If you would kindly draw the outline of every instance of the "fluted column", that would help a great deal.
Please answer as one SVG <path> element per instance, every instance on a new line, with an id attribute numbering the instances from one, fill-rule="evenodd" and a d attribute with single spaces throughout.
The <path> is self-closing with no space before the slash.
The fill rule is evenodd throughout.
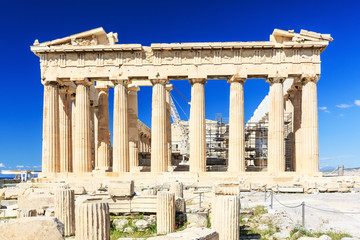
<path id="1" fill-rule="evenodd" d="M 115 82 L 114 95 L 114 99 L 113 134 L 113 172 L 129 172 L 129 140 L 128 117 L 128 92 L 127 88 L 128 82 L 124 81 L 119 82 Z"/>
<path id="2" fill-rule="evenodd" d="M 71 112 L 71 96 L 69 92 L 68 87 L 64 86 L 60 88 L 59 101 L 59 125 L 60 147 L 60 172 L 72 172 L 72 130 L 71 119 L 72 117 Z"/>
<path id="3" fill-rule="evenodd" d="M 284 78 L 270 78 L 267 80 L 270 84 L 269 99 L 269 116 L 268 139 L 268 162 L 267 164 L 268 168 L 268 172 L 274 173 L 283 172 L 285 171 L 285 160 L 284 137 L 284 105 L 283 84 Z"/>
<path id="4" fill-rule="evenodd" d="M 139 165 L 138 155 L 139 153 L 139 140 L 138 119 L 138 106 L 137 93 L 140 89 L 138 86 L 132 85 L 127 89 L 129 89 L 128 102 L 129 126 L 129 145 L 130 171 L 135 171 L 136 167 L 140 166 Z"/>
<path id="5" fill-rule="evenodd" d="M 294 93 L 293 101 L 294 111 L 294 119 L 293 117 L 294 125 L 293 123 L 294 129 L 294 140 L 295 144 L 294 153 L 294 170 L 297 172 L 301 171 L 302 159 L 302 150 L 301 144 L 302 146 L 301 128 L 302 108 L 302 90 L 301 86 L 297 86 L 297 88 L 295 92 Z"/>
<path id="6" fill-rule="evenodd" d="M 75 151 L 74 168 L 74 172 L 92 172 L 92 166 L 91 137 L 90 120 L 91 122 L 90 109 L 90 103 L 89 88 L 90 82 L 86 80 L 82 81 L 77 81 L 76 94 L 76 108 L 75 139 Z"/>
<path id="7" fill-rule="evenodd" d="M 76 95 L 77 94 L 73 93 L 71 95 L 72 106 L 71 107 L 71 112 L 72 136 L 72 169 L 74 169 L 75 159 L 75 137 L 76 129 L 75 131 L 76 117 L 75 119 L 76 113 Z"/>
<path id="8" fill-rule="evenodd" d="M 244 83 L 246 80 L 246 78 L 241 78 L 234 76 L 229 80 L 230 86 L 230 99 L 229 122 L 229 147 L 228 170 L 230 172 L 245 172 L 245 134 L 244 130 L 245 126 L 244 117 Z"/>
<path id="9" fill-rule="evenodd" d="M 191 91 L 191 97 L 190 120 L 190 172 L 206 172 L 206 134 L 205 111 L 205 95 L 204 84 L 206 83 L 206 79 L 191 79 L 190 82 L 192 86 Z"/>
<path id="10" fill-rule="evenodd" d="M 171 84 L 167 84 L 166 87 L 166 118 L 167 136 L 167 143 L 168 165 L 169 167 L 172 166 L 172 145 L 171 126 L 171 90 L 173 89 L 173 85 Z"/>
<path id="11" fill-rule="evenodd" d="M 166 110 L 166 92 L 165 88 L 166 80 L 152 80 L 153 87 L 152 98 L 152 110 L 151 133 L 151 172 L 166 172 L 168 169 L 167 141 Z"/>
<path id="12" fill-rule="evenodd" d="M 44 92 L 43 115 L 43 128 L 42 163 L 42 173 L 50 173 L 59 172 L 60 168 L 60 149 L 59 126 L 59 91 L 57 82 L 46 82 L 44 85 Z"/>
<path id="13" fill-rule="evenodd" d="M 82 203 L 76 206 L 76 211 L 75 215 L 76 219 L 75 223 L 76 225 L 75 232 L 76 230 L 75 237 L 76 240 L 110 240 L 110 222 L 109 207 L 108 203 Z"/>
<path id="14" fill-rule="evenodd" d="M 106 171 L 109 170 L 110 164 L 110 151 L 111 145 L 109 125 L 109 111 L 108 92 L 108 88 L 97 88 L 99 92 L 98 95 L 97 122 L 98 120 L 98 133 L 97 156 L 95 165 L 95 169 L 98 169 L 102 171 Z"/>
<path id="15" fill-rule="evenodd" d="M 175 227 L 175 195 L 174 193 L 166 192 L 158 192 L 157 197 L 157 233 L 160 234 L 165 234 L 173 232 Z"/>
<path id="16" fill-rule="evenodd" d="M 55 217 L 59 219 L 64 225 L 64 232 L 66 236 L 70 236 L 75 234 L 75 203 L 74 190 L 68 189 L 60 189 L 55 192 Z"/>
<path id="17" fill-rule="evenodd" d="M 294 91 L 292 90 L 288 90 L 288 92 L 285 98 L 285 119 L 290 120 L 290 123 L 288 123 L 287 128 L 288 128 L 286 133 L 285 134 L 285 159 L 290 159 L 291 161 L 285 166 L 287 171 L 289 168 L 289 170 L 294 171 L 296 167 L 295 156 L 295 134 L 294 130 L 295 122 L 295 115 L 299 113 L 295 113 L 294 98 Z"/>
<path id="18" fill-rule="evenodd" d="M 219 234 L 219 240 L 236 240 L 240 239 L 239 233 L 240 233 L 239 229 L 240 207 L 240 196 L 216 196 L 216 224 L 215 229 Z"/>
<path id="19" fill-rule="evenodd" d="M 303 161 L 301 170 L 306 173 L 314 173 L 319 172 L 319 153 L 318 130 L 318 117 L 317 94 L 317 82 L 320 76 L 316 75 L 316 76 L 307 77 L 302 79 L 303 83 L 302 90 L 302 118 L 301 125 L 302 143 Z"/>

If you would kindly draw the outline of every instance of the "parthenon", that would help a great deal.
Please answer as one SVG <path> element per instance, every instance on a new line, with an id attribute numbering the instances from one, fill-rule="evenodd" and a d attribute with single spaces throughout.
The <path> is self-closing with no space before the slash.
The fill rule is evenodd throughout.
<path id="1" fill-rule="evenodd" d="M 102 27 L 51 41 L 40 43 L 36 40 L 30 50 L 40 57 L 41 81 L 44 86 L 42 177 L 87 176 L 86 173 L 107 177 L 140 176 L 139 156 L 139 152 L 151 152 L 151 174 L 157 175 L 171 171 L 171 147 L 170 92 L 172 88 L 169 80 L 188 80 L 191 84 L 191 99 L 189 136 L 190 142 L 189 175 L 206 176 L 205 101 L 205 85 L 208 79 L 226 79 L 230 87 L 228 163 L 228 174 L 218 172 L 218 177 L 273 176 L 299 176 L 320 177 L 319 167 L 317 84 L 321 71 L 320 55 L 332 39 L 330 35 L 303 30 L 298 33 L 276 29 L 271 33 L 269 41 L 234 42 L 172 43 L 154 43 L 149 46 L 138 44 L 116 44 L 118 37 L 117 33 L 106 33 Z M 244 82 L 254 78 L 266 79 L 270 86 L 269 96 L 267 172 L 255 173 L 246 172 L 245 153 Z M 284 125 L 284 111 L 291 112 L 293 121 L 294 149 L 294 171 L 286 173 L 285 162 Z M 137 92 L 144 86 L 152 86 L 152 105 L 151 132 L 138 118 L 138 107 Z M 113 143 L 110 139 L 108 93 L 110 88 L 114 88 L 113 131 Z M 289 87 L 284 88 L 285 81 Z"/>

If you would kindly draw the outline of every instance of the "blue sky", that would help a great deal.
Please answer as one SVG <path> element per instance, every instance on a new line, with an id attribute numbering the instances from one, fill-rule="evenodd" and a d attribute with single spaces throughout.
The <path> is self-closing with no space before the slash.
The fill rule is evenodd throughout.
<path id="1" fill-rule="evenodd" d="M 230 41 L 267 41 L 274 28 L 278 28 L 286 30 L 293 29 L 298 32 L 302 29 L 331 34 L 334 40 L 322 54 L 322 74 L 318 86 L 320 157 L 321 167 L 343 164 L 347 167 L 360 167 L 360 62 L 358 44 L 360 37 L 359 1 L 250 1 L 187 1 L 65 1 L 58 2 L 46 1 L 0 1 L 1 50 L 0 65 L 1 72 L 0 151 L 0 169 L 39 169 L 41 163 L 42 114 L 43 87 L 40 82 L 39 59 L 28 48 L 37 38 L 41 42 L 55 39 L 102 26 L 108 32 L 113 31 L 119 33 L 119 43 L 139 43 L 146 46 L 152 43 Z M 228 117 L 229 95 L 229 85 L 224 80 L 218 81 L 209 80 L 205 87 L 206 95 L 206 118 L 214 119 L 216 113 L 223 113 L 223 117 Z M 268 91 L 268 84 L 262 79 L 256 80 L 252 79 L 245 82 L 245 118 L 249 118 Z M 143 87 L 139 93 L 139 114 L 141 120 L 150 126 L 151 116 L 151 87 Z M 177 81 L 172 83 L 190 100 L 190 84 L 186 81 Z M 188 115 L 190 106 L 174 91 L 174 96 Z M 113 96 L 111 91 L 109 100 L 111 109 Z M 181 117 L 185 119 L 185 115 L 179 110 Z"/>

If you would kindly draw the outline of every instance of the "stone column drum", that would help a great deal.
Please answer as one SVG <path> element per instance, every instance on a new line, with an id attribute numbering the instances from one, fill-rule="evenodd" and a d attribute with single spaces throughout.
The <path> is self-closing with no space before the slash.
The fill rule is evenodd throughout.
<path id="1" fill-rule="evenodd" d="M 96 169 L 103 171 L 107 171 L 110 166 L 110 151 L 111 145 L 110 141 L 109 118 L 109 113 L 108 92 L 108 88 L 98 88 L 99 93 L 98 96 L 98 108 L 97 112 L 98 126 L 98 141 L 97 160 L 95 165 Z"/>
<path id="2" fill-rule="evenodd" d="M 206 79 L 191 79 L 190 82 L 192 86 L 191 91 L 191 97 L 190 120 L 190 167 L 190 171 L 195 173 L 200 172 L 206 172 L 206 133 L 205 110 L 205 95 L 204 84 L 206 83 Z"/>
<path id="3" fill-rule="evenodd" d="M 75 151 L 74 168 L 74 172 L 92 172 L 92 166 L 91 137 L 90 120 L 91 122 L 90 109 L 90 103 L 89 88 L 90 82 L 86 80 L 77 82 L 76 93 L 76 104 L 75 143 Z"/>
<path id="4" fill-rule="evenodd" d="M 60 147 L 60 172 L 72 172 L 72 130 L 71 117 L 72 119 L 71 110 L 71 97 L 69 92 L 68 87 L 64 86 L 60 87 L 59 102 L 59 125 Z"/>
<path id="5" fill-rule="evenodd" d="M 165 88 L 166 80 L 152 80 L 153 87 L 152 98 L 152 109 L 151 132 L 151 172 L 166 172 L 168 169 L 167 141 L 166 112 L 166 92 Z"/>
<path id="6" fill-rule="evenodd" d="M 43 132 L 42 155 L 42 173 L 52 173 L 59 172 L 60 168 L 60 149 L 59 126 L 59 91 L 57 82 L 46 82 L 44 85 L 44 93 L 43 116 Z"/>
<path id="7" fill-rule="evenodd" d="M 177 182 L 173 182 L 170 184 L 170 188 L 169 191 L 175 194 L 175 198 L 183 198 L 183 183 L 181 182 L 175 181 Z"/>
<path id="8" fill-rule="evenodd" d="M 219 240 L 238 240 L 240 237 L 239 233 L 240 203 L 240 196 L 216 196 L 216 224 L 215 229 L 219 234 Z"/>
<path id="9" fill-rule="evenodd" d="M 59 219 L 64 225 L 64 230 L 65 236 L 70 236 L 75 234 L 75 201 L 74 190 L 68 189 L 60 189 L 55 192 L 55 217 Z"/>
<path id="10" fill-rule="evenodd" d="M 110 240 L 110 222 L 109 207 L 108 203 L 83 203 L 76 206 L 76 210 L 75 214 L 76 218 L 76 225 L 75 240 Z"/>
<path id="11" fill-rule="evenodd" d="M 245 134 L 244 127 L 245 129 L 244 114 L 244 87 L 243 85 L 246 80 L 247 79 L 243 78 L 234 77 L 229 80 L 230 84 L 230 99 L 229 122 L 229 147 L 228 170 L 230 172 L 245 172 Z"/>
<path id="12" fill-rule="evenodd" d="M 173 232 L 175 227 L 175 195 L 174 193 L 166 192 L 158 192 L 157 199 L 157 233 L 160 234 L 165 234 Z"/>
<path id="13" fill-rule="evenodd" d="M 139 140 L 138 119 L 138 106 L 137 93 L 140 89 L 137 85 L 132 85 L 127 88 L 129 89 L 128 96 L 128 112 L 129 134 L 129 154 L 130 172 L 135 171 L 136 171 L 139 164 L 138 156 L 139 154 Z"/>
<path id="14" fill-rule="evenodd" d="M 301 171 L 305 173 L 314 173 L 319 172 L 319 156 L 318 123 L 317 88 L 317 83 L 319 76 L 314 76 L 303 79 L 302 95 L 302 116 L 301 120 L 302 154 L 302 167 Z"/>
<path id="15" fill-rule="evenodd" d="M 268 81 L 270 83 L 269 100 L 269 116 L 268 139 L 268 160 L 267 164 L 268 168 L 268 172 L 272 173 L 285 172 L 285 159 L 284 136 L 284 107 L 283 84 L 284 78 L 269 78 Z"/>
<path id="16" fill-rule="evenodd" d="M 129 83 L 125 82 L 116 82 L 114 90 L 114 99 L 113 134 L 113 172 L 129 172 L 129 140 L 128 117 L 128 95 L 127 84 Z"/>

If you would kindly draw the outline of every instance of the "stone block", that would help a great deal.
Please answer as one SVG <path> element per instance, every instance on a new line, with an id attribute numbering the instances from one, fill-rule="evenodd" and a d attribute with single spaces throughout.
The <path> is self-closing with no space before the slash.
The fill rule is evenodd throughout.
<path id="1" fill-rule="evenodd" d="M 278 190 L 279 192 L 284 193 L 304 193 L 304 188 L 294 187 L 279 187 Z"/>
<path id="2" fill-rule="evenodd" d="M 240 188 L 239 183 L 218 183 L 214 185 L 214 191 L 216 195 L 240 195 Z"/>
<path id="3" fill-rule="evenodd" d="M 177 199 L 176 197 L 175 204 L 176 212 L 183 213 L 187 212 L 186 211 L 186 202 L 184 198 L 182 198 L 178 197 Z"/>
<path id="4" fill-rule="evenodd" d="M 15 188 L 8 188 L 10 189 L 5 189 L 4 194 L 4 199 L 16 199 L 23 195 L 25 191 L 25 189 Z"/>
<path id="5" fill-rule="evenodd" d="M 175 181 L 177 182 L 173 182 L 170 184 L 170 188 L 169 191 L 175 193 L 175 198 L 183 198 L 183 184 L 181 182 Z"/>
<path id="6" fill-rule="evenodd" d="M 77 195 L 87 194 L 86 193 L 86 191 L 84 187 L 82 186 L 74 186 L 70 188 L 74 190 L 74 194 Z"/>
<path id="7" fill-rule="evenodd" d="M 164 236 L 151 237 L 147 239 L 150 240 L 198 240 L 219 240 L 219 236 L 217 232 L 213 230 L 205 228 L 187 228 L 185 230 L 168 234 Z"/>
<path id="8" fill-rule="evenodd" d="M 195 228 L 202 227 L 207 227 L 207 213 L 203 212 L 198 212 L 200 213 L 188 213 L 187 215 L 188 227 L 197 227 Z"/>
<path id="9" fill-rule="evenodd" d="M 28 195 L 20 196 L 18 199 L 18 207 L 21 208 L 28 209 L 30 208 L 35 209 L 39 209 L 44 208 L 54 207 L 54 195 L 47 194 L 31 193 Z"/>
<path id="10" fill-rule="evenodd" d="M 108 185 L 108 191 L 110 196 L 117 197 L 128 197 L 133 195 L 134 193 L 134 181 L 110 181 Z"/>
<path id="11" fill-rule="evenodd" d="M 32 239 L 41 240 L 64 240 L 64 228 L 62 223 L 58 219 L 50 217 L 44 217 L 26 217 L 12 220 L 7 223 L 0 225 L 0 239 L 9 240 L 14 240 L 12 239 L 21 240 L 28 240 Z"/>

